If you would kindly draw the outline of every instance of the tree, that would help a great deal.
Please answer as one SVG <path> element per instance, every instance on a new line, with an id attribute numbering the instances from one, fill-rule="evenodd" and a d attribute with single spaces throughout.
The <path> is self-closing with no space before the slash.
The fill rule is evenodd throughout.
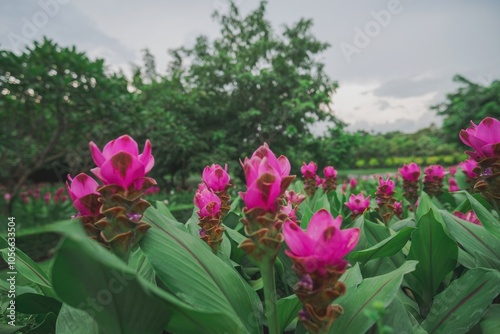
<path id="1" fill-rule="evenodd" d="M 15 198 L 22 186 L 30 175 L 40 169 L 52 166 L 62 179 L 73 170 L 81 170 L 85 163 L 81 157 L 88 156 L 88 141 L 102 138 L 106 140 L 113 134 L 117 134 L 126 129 L 128 99 L 127 82 L 122 76 L 106 74 L 104 59 L 91 60 L 83 53 L 78 52 L 75 48 L 63 48 L 45 38 L 41 43 L 37 42 L 20 54 L 5 50 L 0 50 L 0 123 L 2 127 L 0 134 L 0 153 L 3 167 L 0 171 L 0 181 Z"/>
<path id="2" fill-rule="evenodd" d="M 446 139 L 451 142 L 460 143 L 458 134 L 460 130 L 468 127 L 471 120 L 477 124 L 479 122 L 487 116 L 500 118 L 500 81 L 496 80 L 489 85 L 482 85 L 471 81 L 460 75 L 456 75 L 453 80 L 461 85 L 456 92 L 447 95 L 447 101 L 432 107 L 439 115 L 444 116 L 442 128 L 446 136 Z"/>

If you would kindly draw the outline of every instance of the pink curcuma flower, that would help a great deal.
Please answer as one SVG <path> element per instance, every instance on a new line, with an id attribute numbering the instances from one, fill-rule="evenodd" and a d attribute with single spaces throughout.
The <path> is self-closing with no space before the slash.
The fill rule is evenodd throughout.
<path id="1" fill-rule="evenodd" d="M 276 157 L 266 144 L 256 150 L 250 159 L 246 158 L 242 164 L 246 178 L 247 190 L 245 193 L 239 192 L 248 210 L 258 207 L 262 208 L 267 211 L 276 212 L 278 205 L 278 198 L 283 194 L 293 178 L 288 175 L 291 168 L 288 160 L 285 156 Z"/>
<path id="2" fill-rule="evenodd" d="M 284 225 L 283 233 L 285 241 L 290 250 L 285 250 L 286 254 L 296 262 L 300 263 L 306 272 L 324 275 L 327 267 L 334 268 L 340 271 L 345 269 L 347 262 L 343 258 L 356 246 L 359 239 L 359 228 L 353 228 L 341 230 L 342 219 L 341 215 L 334 219 L 330 213 L 325 209 L 321 209 L 312 216 L 306 231 L 302 230 L 295 222 L 287 221 Z"/>
<path id="3" fill-rule="evenodd" d="M 460 189 L 457 182 L 455 178 L 451 177 L 450 176 L 448 180 L 449 188 L 449 192 L 455 192 L 460 190 Z"/>
<path id="4" fill-rule="evenodd" d="M 84 173 L 79 173 L 76 177 L 72 178 L 68 174 L 68 179 L 70 183 L 66 182 L 67 190 L 70 197 L 73 202 L 74 207 L 78 210 L 80 216 L 96 216 L 99 212 L 101 205 L 97 200 L 100 195 L 97 191 L 99 184 L 91 177 Z"/>
<path id="5" fill-rule="evenodd" d="M 300 170 L 304 177 L 308 177 L 313 178 L 316 176 L 317 168 L 318 168 L 316 163 L 312 161 L 310 161 L 307 165 L 304 161 Z"/>
<path id="6" fill-rule="evenodd" d="M 415 182 L 417 182 L 421 174 L 421 170 L 419 165 L 414 162 L 413 162 L 408 165 L 404 164 L 402 168 L 399 169 L 399 173 L 400 173 L 404 181 Z"/>
<path id="7" fill-rule="evenodd" d="M 336 178 L 338 173 L 337 172 L 334 168 L 333 166 L 326 166 L 323 170 L 324 177 L 327 178 Z"/>
<path id="8" fill-rule="evenodd" d="M 205 184 L 211 189 L 215 192 L 224 191 L 229 184 L 230 180 L 230 177 L 227 171 L 228 167 L 226 163 L 224 170 L 220 165 L 216 164 L 212 164 L 211 166 L 207 166 L 204 170 L 202 175 L 202 179 Z"/>
<path id="9" fill-rule="evenodd" d="M 316 187 L 321 187 L 325 184 L 326 180 L 323 178 L 322 178 L 318 175 L 316 175 L 315 178 L 316 183 Z"/>
<path id="10" fill-rule="evenodd" d="M 477 166 L 478 168 L 478 164 L 474 159 L 470 158 L 465 161 L 460 163 L 459 165 L 462 170 L 467 177 L 471 179 L 475 179 L 478 178 L 479 175 L 473 171 Z"/>
<path id="11" fill-rule="evenodd" d="M 296 206 L 301 204 L 305 199 L 306 198 L 305 196 L 301 194 L 297 194 L 295 191 L 292 190 L 288 191 L 289 190 L 285 191 L 285 197 L 286 201 Z"/>
<path id="12" fill-rule="evenodd" d="M 432 165 L 425 168 L 425 173 L 424 182 L 438 182 L 442 180 L 444 178 L 445 174 L 445 170 L 443 166 L 439 165 Z"/>
<path id="13" fill-rule="evenodd" d="M 394 214 L 399 218 L 401 218 L 403 213 L 403 205 L 402 201 L 398 201 L 400 202 L 394 202 L 393 206 L 394 208 Z"/>
<path id="14" fill-rule="evenodd" d="M 385 181 L 381 176 L 379 179 L 379 185 L 377 189 L 377 195 L 384 196 L 390 196 L 394 195 L 395 182 L 388 178 Z"/>
<path id="15" fill-rule="evenodd" d="M 357 185 L 357 179 L 353 177 L 352 176 L 349 180 L 349 184 L 351 191 L 355 189 Z"/>
<path id="16" fill-rule="evenodd" d="M 348 202 L 345 203 L 346 205 L 354 215 L 358 215 L 361 214 L 370 207 L 370 196 L 369 196 L 365 198 L 363 194 L 359 193 L 358 195 L 351 194 L 349 198 Z"/>
<path id="17" fill-rule="evenodd" d="M 482 227 L 482 224 L 473 210 L 467 211 L 469 212 L 464 213 L 457 211 L 454 212 L 453 215 L 459 218 L 475 224 L 477 225 L 481 225 Z"/>
<path id="18" fill-rule="evenodd" d="M 477 125 L 471 121 L 471 126 L 465 130 L 461 130 L 459 136 L 464 144 L 472 148 L 474 152 L 470 151 L 466 151 L 469 156 L 477 161 L 491 157 L 500 157 L 500 121 L 491 117 L 486 117 Z"/>
<path id="19" fill-rule="evenodd" d="M 128 135 L 124 135 L 111 141 L 105 145 L 102 153 L 95 143 L 90 142 L 91 153 L 94 161 L 98 167 L 91 170 L 105 185 L 114 184 L 118 185 L 124 188 L 128 188 L 132 186 L 136 189 L 141 189 L 144 178 L 154 165 L 154 158 L 151 152 L 152 148 L 149 140 L 146 141 L 142 154 L 139 154 L 137 142 Z"/>
<path id="20" fill-rule="evenodd" d="M 287 205 L 282 206 L 281 208 L 281 212 L 287 215 L 288 219 L 289 219 L 294 222 L 298 221 L 297 220 L 296 213 L 296 208 L 293 208 L 292 203 L 288 201 Z"/>
<path id="21" fill-rule="evenodd" d="M 212 191 L 208 189 L 204 189 L 196 192 L 194 199 L 194 203 L 199 210 L 198 213 L 199 217 L 202 218 L 209 216 L 214 217 L 220 212 L 221 206 L 221 201 L 219 197 Z"/>

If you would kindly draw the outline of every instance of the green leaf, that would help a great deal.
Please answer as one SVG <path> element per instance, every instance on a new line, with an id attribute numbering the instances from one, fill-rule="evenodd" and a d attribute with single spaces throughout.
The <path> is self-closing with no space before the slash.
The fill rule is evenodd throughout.
<path id="1" fill-rule="evenodd" d="M 287 297 L 282 298 L 277 301 L 277 307 L 279 327 L 279 331 L 280 333 L 284 332 L 285 328 L 297 317 L 298 313 L 302 307 L 302 305 L 300 301 L 296 295 L 291 295 Z"/>
<path id="2" fill-rule="evenodd" d="M 481 222 L 485 229 L 488 231 L 498 239 L 500 239 L 500 221 L 494 217 L 492 213 L 486 209 L 483 205 L 472 196 L 466 192 L 467 199 L 468 199 L 472 207 L 478 218 Z"/>
<path id="3" fill-rule="evenodd" d="M 458 247 L 455 241 L 448 237 L 440 223 L 435 217 L 434 209 L 431 209 L 420 218 L 417 225 L 417 229 L 412 236 L 412 242 L 408 258 L 410 260 L 415 260 L 419 261 L 415 271 L 410 276 L 416 278 L 416 284 L 412 284 L 410 287 L 420 298 L 419 306 L 427 311 L 432 302 L 432 299 L 446 275 L 452 271 L 456 266 L 458 255 Z"/>
<path id="4" fill-rule="evenodd" d="M 349 257 L 349 262 L 359 262 L 364 263 L 370 261 L 368 260 L 384 257 L 388 257 L 393 255 L 400 251 L 405 245 L 408 241 L 411 235 L 415 228 L 411 227 L 406 227 L 401 230 L 396 234 L 390 237 L 385 239 L 373 246 L 367 249 L 351 253 Z"/>
<path id="5" fill-rule="evenodd" d="M 461 277 L 453 281 L 448 288 L 436 296 L 431 309 L 427 317 L 421 325 L 429 334 L 448 333 L 452 333 L 456 334 L 465 333 L 477 323 L 483 316 L 493 300 L 500 292 L 500 274 L 498 271 L 481 268 L 473 268 Z"/>
<path id="6" fill-rule="evenodd" d="M 339 304 L 343 307 L 344 312 L 334 323 L 329 333 L 364 333 L 374 324 L 375 320 L 367 315 L 367 311 L 375 311 L 374 304 L 380 304 L 384 307 L 388 307 L 394 299 L 403 279 L 403 275 L 416 269 L 417 261 L 407 261 L 399 268 L 387 274 L 375 277 L 365 279 L 357 288 L 351 288 L 347 290 L 346 294 L 338 298 L 335 302 Z"/>
<path id="7" fill-rule="evenodd" d="M 51 312 L 55 314 L 58 314 L 61 307 L 61 302 L 53 298 L 44 296 L 39 294 L 30 293 L 26 293 L 17 296 L 15 300 L 16 302 L 16 311 L 27 314 L 43 314 Z"/>
<path id="8" fill-rule="evenodd" d="M 500 304 L 492 304 L 484 316 L 480 323 L 480 325 L 483 334 L 496 334 L 500 333 Z"/>
<path id="9" fill-rule="evenodd" d="M 462 247 L 466 251 L 471 255 L 473 255 L 477 252 L 483 254 L 488 258 L 500 264 L 500 240 L 496 238 L 483 227 L 463 220 L 443 210 L 441 214 L 448 229 L 451 235 Z M 480 262 L 478 265 L 488 267 L 490 262 L 486 263 Z M 500 269 L 500 265 L 493 268 Z"/>
<path id="10" fill-rule="evenodd" d="M 413 333 L 412 326 L 408 313 L 400 299 L 397 296 L 384 311 L 384 315 L 381 320 L 383 325 L 390 327 L 393 331 L 393 333 Z"/>
<path id="11" fill-rule="evenodd" d="M 26 326 L 13 326 L 5 324 L 0 324 L 0 334 L 12 334 L 17 333 L 26 328 Z"/>
<path id="12" fill-rule="evenodd" d="M 43 319 L 36 327 L 32 328 L 29 332 L 31 334 L 41 334 L 54 333 L 56 327 L 57 315 L 51 312 L 45 315 L 44 315 Z"/>
<path id="13" fill-rule="evenodd" d="M 211 331 L 215 333 L 222 333 L 230 328 L 227 319 L 222 314 L 215 312 L 202 312 L 183 302 L 176 297 L 158 288 L 134 273 L 125 263 L 98 244 L 90 239 L 75 239 L 67 238 L 61 245 L 54 262 L 52 275 L 54 289 L 61 300 L 73 307 L 83 310 L 95 319 L 99 327 L 99 331 L 105 333 L 159 333 L 164 328 L 175 332 L 181 329 L 192 332 L 201 331 Z M 221 323 L 214 324 L 213 317 L 221 319 Z"/>
<path id="14" fill-rule="evenodd" d="M 86 312 L 72 307 L 67 304 L 63 303 L 58 315 L 56 323 L 56 333 L 61 334 L 99 334 L 98 326 L 94 319 Z"/>
<path id="15" fill-rule="evenodd" d="M 418 206 L 416 212 L 416 216 L 418 222 L 430 209 L 434 207 L 434 205 L 431 198 L 427 193 L 423 192 L 422 192 L 420 197 Z"/>
<path id="16" fill-rule="evenodd" d="M 130 257 L 128 265 L 131 268 L 140 276 L 146 280 L 155 284 L 155 277 L 156 275 L 154 269 L 151 264 L 149 260 L 144 253 L 139 247 L 138 249 L 133 252 Z"/>
<path id="17" fill-rule="evenodd" d="M 354 288 L 358 286 L 363 280 L 363 279 L 360 268 L 358 263 L 357 262 L 354 266 L 345 271 L 343 275 L 339 278 L 339 281 L 343 282 L 346 286 L 347 289 Z"/>
<path id="18" fill-rule="evenodd" d="M 202 240 L 193 236 L 189 233 L 166 222 L 164 216 L 157 210 L 151 208 L 146 211 L 146 220 L 152 227 L 140 243 L 142 249 L 149 259 L 158 276 L 169 289 L 173 293 L 186 302 L 198 308 L 208 311 L 221 313 L 227 316 L 227 322 L 238 328 L 245 328 L 250 332 L 254 332 L 259 321 L 258 317 L 259 311 L 255 306 L 261 303 L 255 292 L 230 265 L 218 258 Z"/>

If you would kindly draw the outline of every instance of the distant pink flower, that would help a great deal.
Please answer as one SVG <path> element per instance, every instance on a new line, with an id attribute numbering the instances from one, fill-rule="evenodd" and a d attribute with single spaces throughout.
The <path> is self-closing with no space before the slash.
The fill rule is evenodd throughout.
<path id="1" fill-rule="evenodd" d="M 379 179 L 379 185 L 377 189 L 377 195 L 390 197 L 390 196 L 394 195 L 395 182 L 388 178 L 385 181 L 381 176 Z"/>
<path id="2" fill-rule="evenodd" d="M 221 206 L 221 201 L 218 196 L 208 189 L 205 189 L 201 191 L 197 191 L 194 198 L 194 203 L 199 210 L 198 213 L 199 217 L 202 218 L 209 216 L 214 217 L 220 212 Z"/>
<path id="3" fill-rule="evenodd" d="M 294 222 L 296 222 L 297 219 L 296 214 L 296 208 L 293 208 L 291 202 L 288 202 L 287 205 L 282 206 L 280 211 L 287 215 L 290 220 Z"/>
<path id="4" fill-rule="evenodd" d="M 337 172 L 334 168 L 333 166 L 326 166 L 323 170 L 324 177 L 327 178 L 336 178 L 338 173 Z"/>
<path id="5" fill-rule="evenodd" d="M 403 206 L 402 201 L 398 202 L 394 202 L 393 206 L 394 208 L 394 214 L 399 218 L 401 218 L 403 213 Z"/>
<path id="6" fill-rule="evenodd" d="M 363 194 L 359 193 L 358 195 L 351 194 L 349 198 L 348 202 L 345 203 L 346 205 L 354 215 L 358 215 L 363 213 L 365 210 L 369 209 L 370 203 L 370 196 L 369 196 L 365 198 Z"/>
<path id="7" fill-rule="evenodd" d="M 316 187 L 318 187 L 318 188 L 324 185 L 325 183 L 325 179 L 322 178 L 318 175 L 315 176 L 316 183 Z"/>
<path id="8" fill-rule="evenodd" d="M 500 121 L 494 118 L 486 117 L 477 125 L 471 121 L 471 126 L 465 130 L 461 130 L 459 136 L 464 144 L 472 148 L 474 152 L 470 151 L 466 151 L 469 156 L 477 161 L 490 157 L 500 157 Z"/>
<path id="9" fill-rule="evenodd" d="M 479 176 L 478 174 L 474 172 L 474 170 L 478 165 L 478 164 L 474 159 L 470 158 L 465 161 L 460 163 L 459 165 L 466 176 L 471 179 L 475 179 Z"/>
<path id="10" fill-rule="evenodd" d="M 224 170 L 220 165 L 216 164 L 212 164 L 211 166 L 207 166 L 204 170 L 202 175 L 202 179 L 209 188 L 215 192 L 224 191 L 229 184 L 230 178 L 229 174 L 227 173 L 228 167 L 226 163 Z"/>
<path id="11" fill-rule="evenodd" d="M 425 168 L 425 173 L 424 182 L 438 182 L 442 180 L 444 178 L 445 174 L 445 170 L 443 166 L 439 165 L 432 165 Z"/>
<path id="12" fill-rule="evenodd" d="M 305 199 L 306 198 L 305 195 L 299 194 L 292 190 L 288 191 L 289 190 L 285 191 L 285 198 L 287 201 L 288 202 L 296 206 L 301 204 Z"/>
<path id="13" fill-rule="evenodd" d="M 317 168 L 318 168 L 316 163 L 312 161 L 306 165 L 305 161 L 300 169 L 300 170 L 304 177 L 308 177 L 313 178 L 316 176 Z"/>
<path id="14" fill-rule="evenodd" d="M 460 190 L 460 189 L 455 178 L 451 177 L 450 176 L 448 180 L 449 188 L 449 192 L 455 192 Z"/>
<path id="15" fill-rule="evenodd" d="M 330 213 L 325 209 L 321 209 L 312 216 L 306 231 L 302 230 L 296 223 L 288 221 L 284 225 L 283 233 L 285 241 L 290 250 L 285 250 L 286 254 L 296 262 L 301 263 L 307 273 L 312 273 L 316 272 L 324 276 L 327 267 L 333 267 L 340 271 L 346 268 L 347 262 L 343 259 L 357 244 L 359 237 L 359 228 L 353 228 L 341 230 L 342 219 L 341 215 L 334 219 Z"/>
<path id="16" fill-rule="evenodd" d="M 344 181 L 341 188 L 342 193 L 345 194 L 345 193 L 347 189 L 347 181 Z"/>
<path id="17" fill-rule="evenodd" d="M 420 166 L 413 162 L 410 165 L 404 164 L 402 168 L 399 169 L 399 173 L 400 173 L 404 181 L 417 182 L 420 176 L 421 172 Z"/>
<path id="18" fill-rule="evenodd" d="M 267 211 L 276 212 L 279 196 L 283 195 L 285 191 L 292 179 L 289 175 L 291 167 L 287 158 L 283 156 L 277 158 L 266 143 L 255 151 L 250 159 L 246 158 L 242 164 L 244 169 L 247 187 L 247 191 L 239 193 L 246 205 L 247 209 L 252 209 L 258 207 L 262 208 Z"/>
<path id="19" fill-rule="evenodd" d="M 9 193 L 5 193 L 4 196 L 4 198 L 6 202 L 10 202 L 11 198 L 12 200 L 12 195 Z"/>
<path id="20" fill-rule="evenodd" d="M 91 153 L 94 161 L 98 167 L 91 170 L 105 185 L 111 184 L 115 184 L 125 188 L 133 187 L 139 190 L 143 184 L 143 180 L 146 175 L 152 168 L 154 164 L 154 159 L 151 153 L 151 144 L 149 140 L 146 140 L 143 153 L 139 154 L 137 142 L 128 135 L 124 135 L 111 141 L 105 145 L 102 153 L 94 142 L 90 142 Z"/>
<path id="21" fill-rule="evenodd" d="M 351 191 L 355 189 L 357 185 L 357 179 L 353 177 L 352 176 L 349 180 L 349 183 Z"/>
<path id="22" fill-rule="evenodd" d="M 69 182 L 66 182 L 68 193 L 73 203 L 74 207 L 78 210 L 80 215 L 89 216 L 93 216 L 98 215 L 101 205 L 97 200 L 99 194 L 96 189 L 100 186 L 92 177 L 80 172 L 76 177 L 72 178 L 68 175 Z"/>
<path id="23" fill-rule="evenodd" d="M 45 203 L 48 204 L 50 202 L 51 198 L 51 193 L 49 192 L 47 192 L 45 193 L 43 198 Z"/>
<path id="24" fill-rule="evenodd" d="M 457 167 L 455 166 L 451 166 L 449 167 L 448 168 L 449 173 L 452 177 L 453 176 L 455 175 L 457 171 Z"/>
<path id="25" fill-rule="evenodd" d="M 477 216 L 473 210 L 471 210 L 466 213 L 464 213 L 457 211 L 454 212 L 453 215 L 459 218 L 478 225 L 482 225 L 480 221 Z"/>

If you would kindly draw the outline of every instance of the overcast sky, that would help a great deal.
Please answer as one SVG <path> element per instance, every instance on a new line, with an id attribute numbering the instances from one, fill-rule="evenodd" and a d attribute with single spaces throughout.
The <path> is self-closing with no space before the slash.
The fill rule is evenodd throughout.
<path id="1" fill-rule="evenodd" d="M 312 18 L 314 22 L 313 33 L 321 40 L 329 43 L 331 47 L 321 57 L 331 78 L 339 82 L 340 88 L 333 97 L 333 109 L 339 118 L 350 124 L 350 128 L 387 132 L 393 130 L 411 132 L 434 123 L 440 124 L 440 120 L 428 107 L 445 100 L 445 94 L 457 88 L 452 81 L 453 74 L 461 74 L 473 81 L 486 84 L 500 77 L 500 1 L 490 0 L 477 1 L 459 0 L 376 0 L 366 1 L 312 0 L 269 0 L 267 17 L 278 33 L 284 24 L 291 24 L 303 17 Z M 228 6 L 226 0 L 144 0 L 140 1 L 106 0 L 0 0 L 0 49 L 22 50 L 22 44 L 47 35 L 63 46 L 73 45 L 93 57 L 103 57 L 114 69 L 121 68 L 129 72 L 130 63 L 141 63 L 141 50 L 147 46 L 155 56 L 160 70 L 165 70 L 168 60 L 167 50 L 193 44 L 198 35 L 203 34 L 213 38 L 218 35 L 219 27 L 210 17 L 214 10 L 227 11 Z M 247 13 L 258 5 L 258 0 L 238 0 L 242 13 Z"/>

